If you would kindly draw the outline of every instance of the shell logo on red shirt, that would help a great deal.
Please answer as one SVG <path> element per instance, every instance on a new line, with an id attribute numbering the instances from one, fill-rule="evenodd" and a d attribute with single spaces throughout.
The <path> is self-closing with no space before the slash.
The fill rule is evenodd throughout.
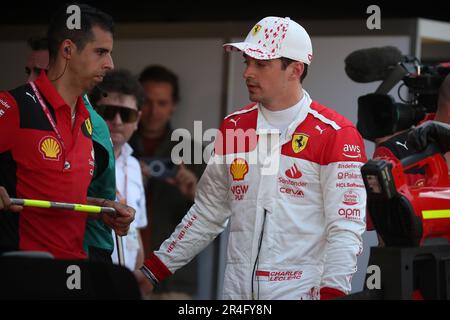
<path id="1" fill-rule="evenodd" d="M 234 181 L 240 181 L 244 180 L 245 177 L 249 170 L 249 168 L 248 164 L 246 160 L 241 158 L 238 158 L 234 160 L 230 166 L 230 172 L 232 176 Z"/>
<path id="2" fill-rule="evenodd" d="M 62 151 L 61 147 L 58 141 L 53 137 L 48 136 L 43 138 L 39 144 L 39 150 L 41 154 L 42 154 L 44 159 L 49 160 L 53 160 L 58 161 L 62 152 Z"/>

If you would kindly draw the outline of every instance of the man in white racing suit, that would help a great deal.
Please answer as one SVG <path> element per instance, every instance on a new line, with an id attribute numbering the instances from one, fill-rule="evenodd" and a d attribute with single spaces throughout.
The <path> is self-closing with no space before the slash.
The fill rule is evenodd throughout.
<path id="1" fill-rule="evenodd" d="M 312 58 L 312 45 L 308 34 L 300 25 L 288 18 L 266 17 L 253 26 L 244 42 L 224 45 L 225 49 L 242 51 L 246 66 L 244 74 L 250 98 L 255 103 L 226 117 L 215 140 L 215 151 L 199 183 L 194 204 L 173 233 L 140 269 L 154 285 L 185 265 L 230 224 L 230 228 L 223 294 L 223 299 L 330 299 L 348 294 L 351 290 L 351 277 L 356 270 L 357 256 L 362 252 L 362 234 L 365 229 L 365 212 L 366 194 L 360 170 L 366 159 L 362 138 L 351 122 L 336 112 L 312 100 L 301 84 Z"/>

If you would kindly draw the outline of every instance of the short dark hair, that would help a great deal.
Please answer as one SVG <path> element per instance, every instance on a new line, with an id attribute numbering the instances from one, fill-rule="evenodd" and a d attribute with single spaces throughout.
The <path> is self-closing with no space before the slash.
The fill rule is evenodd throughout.
<path id="1" fill-rule="evenodd" d="M 92 41 L 94 36 L 92 31 L 92 27 L 96 26 L 107 32 L 114 33 L 114 23 L 111 16 L 91 6 L 84 4 L 70 3 L 72 4 L 66 4 L 58 9 L 54 15 L 49 25 L 47 34 L 49 54 L 50 61 L 54 61 L 57 55 L 58 50 L 61 44 L 65 39 L 69 39 L 74 42 L 79 50 L 82 50 L 88 42 Z M 69 16 L 66 11 L 69 5 L 75 5 L 79 7 L 81 15 L 80 20 L 81 24 L 79 29 L 72 29 L 67 28 L 67 20 Z"/>
<path id="2" fill-rule="evenodd" d="M 27 43 L 28 45 L 31 49 L 33 51 L 48 50 L 48 41 L 46 37 L 32 37 L 28 39 Z"/>
<path id="3" fill-rule="evenodd" d="M 158 82 L 164 82 L 169 83 L 172 87 L 172 97 L 175 103 L 179 103 L 178 102 L 180 98 L 179 93 L 179 89 L 178 78 L 176 74 L 170 70 L 162 66 L 158 65 L 152 65 L 146 67 L 141 73 L 139 77 L 139 82 L 142 84 L 149 81 Z"/>
<path id="4" fill-rule="evenodd" d="M 292 63 L 297 61 L 289 58 L 282 57 L 280 58 L 282 65 L 282 70 L 284 70 Z M 304 67 L 304 70 L 302 74 L 300 79 L 300 83 L 303 83 L 303 81 L 306 77 L 308 72 L 308 65 L 305 63 L 303 63 Z"/>
<path id="5" fill-rule="evenodd" d="M 90 98 L 94 107 L 100 101 L 104 93 L 116 93 L 124 95 L 130 95 L 135 97 L 137 104 L 138 109 L 142 109 L 141 108 L 145 101 L 145 94 L 139 82 L 136 78 L 130 71 L 123 69 L 119 69 L 108 72 L 105 76 L 102 83 L 100 84 L 101 90 L 94 89 L 90 95 Z"/>

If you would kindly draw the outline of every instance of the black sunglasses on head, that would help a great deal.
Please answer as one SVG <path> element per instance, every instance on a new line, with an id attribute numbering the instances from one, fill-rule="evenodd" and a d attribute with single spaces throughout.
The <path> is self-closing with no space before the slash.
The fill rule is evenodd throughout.
<path id="1" fill-rule="evenodd" d="M 97 105 L 95 109 L 102 116 L 104 120 L 110 120 L 110 121 L 114 119 L 117 113 L 119 113 L 121 118 L 124 123 L 129 123 L 137 121 L 138 115 L 138 111 L 136 110 L 121 106 L 113 105 Z"/>

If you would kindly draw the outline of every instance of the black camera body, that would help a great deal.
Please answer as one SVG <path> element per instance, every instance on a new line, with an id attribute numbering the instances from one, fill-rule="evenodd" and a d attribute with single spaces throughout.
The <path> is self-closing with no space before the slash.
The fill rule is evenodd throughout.
<path id="1" fill-rule="evenodd" d="M 374 141 L 374 139 L 383 137 L 408 129 L 417 124 L 426 117 L 427 114 L 435 112 L 437 107 L 438 91 L 445 77 L 450 71 L 450 64 L 425 65 L 421 65 L 416 58 L 406 56 L 397 66 L 391 68 L 390 75 L 385 79 L 376 92 L 362 96 L 358 98 L 358 118 L 357 127 L 363 137 L 368 140 Z M 399 91 L 404 84 L 409 90 L 409 99 L 404 99 L 398 94 L 403 103 L 396 102 L 392 96 L 387 94 L 390 89 L 396 85 L 399 81 L 403 81 L 403 85 L 399 87 Z"/>
<path id="2" fill-rule="evenodd" d="M 158 157 L 145 157 L 140 159 L 147 165 L 152 178 L 162 180 L 170 178 L 175 178 L 177 171 L 177 167 L 170 158 Z"/>

